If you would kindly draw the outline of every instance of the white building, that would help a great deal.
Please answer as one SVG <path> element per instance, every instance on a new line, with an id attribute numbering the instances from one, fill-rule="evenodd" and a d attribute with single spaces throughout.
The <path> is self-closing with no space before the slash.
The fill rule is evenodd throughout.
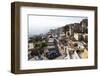
<path id="1" fill-rule="evenodd" d="M 34 47 L 33 42 L 29 42 L 31 43 L 28 43 L 28 50 L 34 49 Z"/>
<path id="2" fill-rule="evenodd" d="M 78 33 L 74 33 L 74 37 L 77 41 L 79 38 L 79 34 Z"/>
<path id="3" fill-rule="evenodd" d="M 48 42 L 54 42 L 54 40 L 53 36 L 51 36 L 48 38 Z"/>

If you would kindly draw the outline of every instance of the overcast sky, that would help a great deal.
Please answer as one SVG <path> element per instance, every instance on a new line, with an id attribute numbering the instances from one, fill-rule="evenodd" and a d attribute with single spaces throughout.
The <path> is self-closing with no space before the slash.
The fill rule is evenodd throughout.
<path id="1" fill-rule="evenodd" d="M 36 15 L 29 15 L 29 24 L 28 22 L 29 26 L 28 24 L 29 28 L 28 30 L 29 36 L 30 37 L 34 35 L 38 35 L 42 33 L 46 33 L 51 29 L 57 28 L 62 26 L 66 26 L 64 25 L 74 23 L 79 23 L 81 20 L 87 18 L 85 17 L 69 17 L 65 16 L 67 17 L 61 16 L 46 16 L 40 15 L 42 16 L 38 15 L 40 16 Z"/>

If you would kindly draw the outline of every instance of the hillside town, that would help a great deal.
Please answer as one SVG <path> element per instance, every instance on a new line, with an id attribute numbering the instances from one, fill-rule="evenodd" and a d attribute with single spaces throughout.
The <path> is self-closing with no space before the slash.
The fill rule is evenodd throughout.
<path id="1" fill-rule="evenodd" d="M 33 37 L 29 37 L 28 42 L 28 60 L 51 60 L 64 59 L 68 60 L 66 59 L 87 59 L 88 57 L 88 19 L 84 19 L 78 23 L 67 24 L 61 27 L 59 27 L 55 29 L 50 29 L 49 32 L 48 32 L 45 34 L 35 35 Z"/>

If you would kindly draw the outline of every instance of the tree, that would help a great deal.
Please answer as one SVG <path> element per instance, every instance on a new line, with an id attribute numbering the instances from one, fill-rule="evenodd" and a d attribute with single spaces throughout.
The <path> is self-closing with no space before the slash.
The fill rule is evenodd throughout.
<path id="1" fill-rule="evenodd" d="M 47 44 L 46 42 L 38 42 L 40 43 L 35 43 L 35 47 L 34 45 L 35 48 L 38 52 L 38 54 L 42 54 L 44 52 L 44 48 L 48 45 Z"/>
<path id="2" fill-rule="evenodd" d="M 31 56 L 38 56 L 38 51 L 35 49 L 33 49 L 31 53 Z"/>
<path id="3" fill-rule="evenodd" d="M 44 51 L 44 49 L 47 45 L 47 43 L 46 42 L 42 42 L 40 48 L 39 47 L 39 52 L 41 55 Z"/>
<path id="4" fill-rule="evenodd" d="M 77 40 L 81 41 L 84 41 L 84 39 L 83 35 L 79 35 L 79 39 Z"/>
<path id="5" fill-rule="evenodd" d="M 42 42 L 41 47 L 42 48 L 46 47 L 47 45 L 47 43 L 46 42 Z"/>

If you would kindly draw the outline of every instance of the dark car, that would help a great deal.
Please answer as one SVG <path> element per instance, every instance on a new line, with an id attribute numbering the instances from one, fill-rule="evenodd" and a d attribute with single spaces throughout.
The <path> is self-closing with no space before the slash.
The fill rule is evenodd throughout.
<path id="1" fill-rule="evenodd" d="M 56 48 L 51 48 L 47 50 L 50 50 L 48 51 L 50 52 L 46 53 L 46 57 L 49 59 L 54 59 L 62 54 L 59 53 L 59 50 Z"/>

